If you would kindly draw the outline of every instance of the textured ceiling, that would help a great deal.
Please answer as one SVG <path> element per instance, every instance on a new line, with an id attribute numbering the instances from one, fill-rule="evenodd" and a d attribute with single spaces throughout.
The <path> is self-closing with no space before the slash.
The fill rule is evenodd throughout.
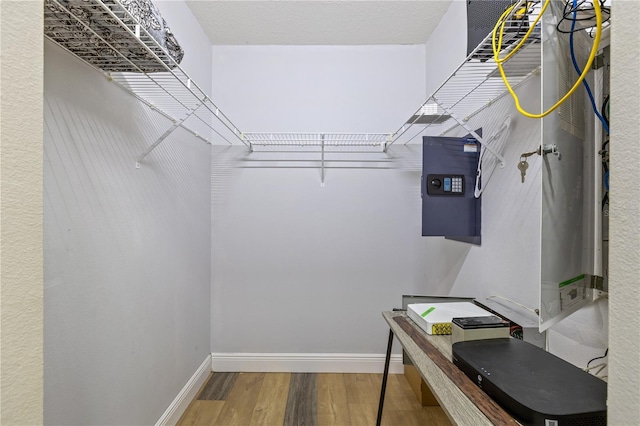
<path id="1" fill-rule="evenodd" d="M 345 0 L 323 1 L 312 0 L 302 1 L 280 0 L 243 1 L 239 0 L 186 0 L 189 6 L 211 41 L 215 45 L 349 45 L 374 44 L 421 44 L 425 42 L 448 8 L 452 0 L 439 0 L 387 1 L 367 0 L 351 1 Z"/>

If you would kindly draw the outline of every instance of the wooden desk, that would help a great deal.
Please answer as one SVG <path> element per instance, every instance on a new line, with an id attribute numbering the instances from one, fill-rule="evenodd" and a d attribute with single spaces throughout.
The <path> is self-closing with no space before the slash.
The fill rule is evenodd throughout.
<path id="1" fill-rule="evenodd" d="M 429 335 L 419 328 L 407 317 L 406 312 L 383 312 L 383 316 L 390 327 L 390 332 L 378 413 L 378 426 L 381 421 L 385 390 L 392 343 L 394 334 L 398 340 L 449 418 L 454 424 L 466 426 L 519 425 L 516 421 L 490 398 L 460 370 L 451 361 L 451 343 L 450 336 L 433 336 Z"/>

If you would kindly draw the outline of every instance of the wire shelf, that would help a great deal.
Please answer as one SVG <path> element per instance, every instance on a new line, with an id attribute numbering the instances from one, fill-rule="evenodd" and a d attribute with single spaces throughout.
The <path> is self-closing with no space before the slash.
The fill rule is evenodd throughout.
<path id="1" fill-rule="evenodd" d="M 183 127 L 196 136 L 210 143 L 206 137 L 191 129 L 194 122 L 211 130 L 215 142 L 223 141 L 231 145 L 243 144 L 253 153 L 255 146 L 273 150 L 316 150 L 324 155 L 330 149 L 352 150 L 359 152 L 387 152 L 387 148 L 400 139 L 406 144 L 432 126 L 443 134 L 459 126 L 467 129 L 467 121 L 507 93 L 493 57 L 491 33 L 483 41 L 395 133 L 285 133 L 243 132 L 213 103 L 211 99 L 189 76 L 168 52 L 129 12 L 119 0 L 45 0 L 44 24 L 46 37 L 104 74 L 113 82 L 172 121 L 173 125 L 137 159 L 137 165 L 143 159 L 177 127 Z M 538 27 L 533 30 L 526 43 L 503 67 L 512 86 L 517 87 L 539 72 L 541 59 L 540 31 Z M 502 56 L 506 54 L 520 42 L 536 16 L 537 10 L 529 10 L 523 14 L 520 7 L 520 14 L 509 17 L 504 33 Z M 503 163 L 503 157 L 489 143 L 482 146 Z M 411 136 L 407 133 L 414 125 L 419 129 Z M 479 143 L 486 142 L 477 136 Z M 531 4 L 522 0 L 519 4 Z M 474 136 L 473 128 L 468 131 Z"/>
<path id="2" fill-rule="evenodd" d="M 106 75 L 111 80 L 140 100 L 174 122 L 176 127 L 181 126 L 208 142 L 209 140 L 186 126 L 184 122 L 188 119 L 198 121 L 210 129 L 221 139 L 230 144 L 248 144 L 242 140 L 241 133 L 229 118 L 212 102 L 210 98 L 189 76 L 156 40 L 145 29 L 118 0 L 45 0 L 44 15 L 45 36 L 55 43 Z"/>
<path id="3" fill-rule="evenodd" d="M 487 185 L 497 165 L 504 168 L 505 162 L 503 154 L 511 120 L 508 115 L 498 131 L 490 136 L 483 138 L 468 124 L 469 120 L 509 93 L 505 86 L 498 65 L 494 59 L 493 34 L 489 33 L 452 74 L 434 91 L 405 124 L 393 134 L 390 145 L 399 140 L 404 140 L 405 145 L 434 126 L 431 133 L 443 135 L 461 126 L 482 145 L 477 172 L 474 193 L 474 197 L 480 197 Z M 514 90 L 535 75 L 539 75 L 541 67 L 541 35 L 539 22 L 535 27 L 531 28 L 540 12 L 539 5 L 522 0 L 514 6 L 510 15 L 506 17 L 502 40 L 500 57 L 504 58 L 511 53 L 516 46 L 523 44 L 502 66 L 504 73 Z M 420 125 L 416 131 L 408 132 L 415 125 Z M 530 36 L 524 38 L 530 28 Z"/>
<path id="4" fill-rule="evenodd" d="M 364 147 L 376 148 L 383 151 L 390 140 L 391 134 L 327 133 L 273 133 L 251 132 L 243 134 L 243 138 L 252 146 L 289 147 Z"/>
<path id="5" fill-rule="evenodd" d="M 491 105 L 495 101 L 508 94 L 499 72 L 497 63 L 493 60 L 492 34 L 488 34 L 485 38 L 469 55 L 463 62 L 420 106 L 412 116 L 393 134 L 391 144 L 401 139 L 406 143 L 432 126 L 437 126 L 433 133 L 444 133 L 467 122 L 470 118 Z M 512 86 L 517 87 L 539 72 L 541 61 L 540 27 L 538 23 L 520 50 L 503 65 L 505 73 Z M 538 9 L 530 10 L 523 16 L 509 18 L 504 31 L 502 57 L 509 53 L 522 39 L 532 22 L 537 18 Z M 419 128 L 410 136 L 406 133 L 413 127 L 419 125 Z"/>

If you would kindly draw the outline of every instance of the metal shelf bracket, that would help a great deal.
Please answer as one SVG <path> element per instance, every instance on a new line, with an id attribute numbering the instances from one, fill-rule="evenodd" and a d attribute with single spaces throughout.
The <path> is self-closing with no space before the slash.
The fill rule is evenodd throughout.
<path id="1" fill-rule="evenodd" d="M 325 187 L 325 135 L 321 133 L 321 183 L 321 187 Z"/>
<path id="2" fill-rule="evenodd" d="M 202 104 L 201 104 L 192 110 L 184 117 L 180 120 L 174 122 L 172 126 L 166 131 L 136 159 L 136 163 L 135 164 L 136 168 L 140 168 L 140 162 L 150 153 L 172 133 L 176 129 L 182 125 L 187 119 L 193 115 Z"/>
<path id="3" fill-rule="evenodd" d="M 505 162 L 504 158 L 501 154 L 497 152 L 489 145 L 487 141 L 480 136 L 468 125 L 466 121 L 458 118 L 453 112 L 440 102 L 436 97 L 431 97 L 438 105 L 442 109 L 463 128 L 479 142 L 484 148 L 498 159 L 501 168 L 505 168 Z"/>

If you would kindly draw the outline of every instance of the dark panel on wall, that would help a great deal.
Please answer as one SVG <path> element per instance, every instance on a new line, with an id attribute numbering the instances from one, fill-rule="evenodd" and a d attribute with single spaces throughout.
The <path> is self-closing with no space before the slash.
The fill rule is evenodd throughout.
<path id="1" fill-rule="evenodd" d="M 474 197 L 475 180 L 480 149 L 480 145 L 470 136 L 462 137 L 446 137 L 424 136 L 423 141 L 422 211 L 422 236 L 441 236 L 476 244 L 480 244 L 481 228 L 481 199 Z M 481 129 L 476 132 L 481 136 Z"/>

